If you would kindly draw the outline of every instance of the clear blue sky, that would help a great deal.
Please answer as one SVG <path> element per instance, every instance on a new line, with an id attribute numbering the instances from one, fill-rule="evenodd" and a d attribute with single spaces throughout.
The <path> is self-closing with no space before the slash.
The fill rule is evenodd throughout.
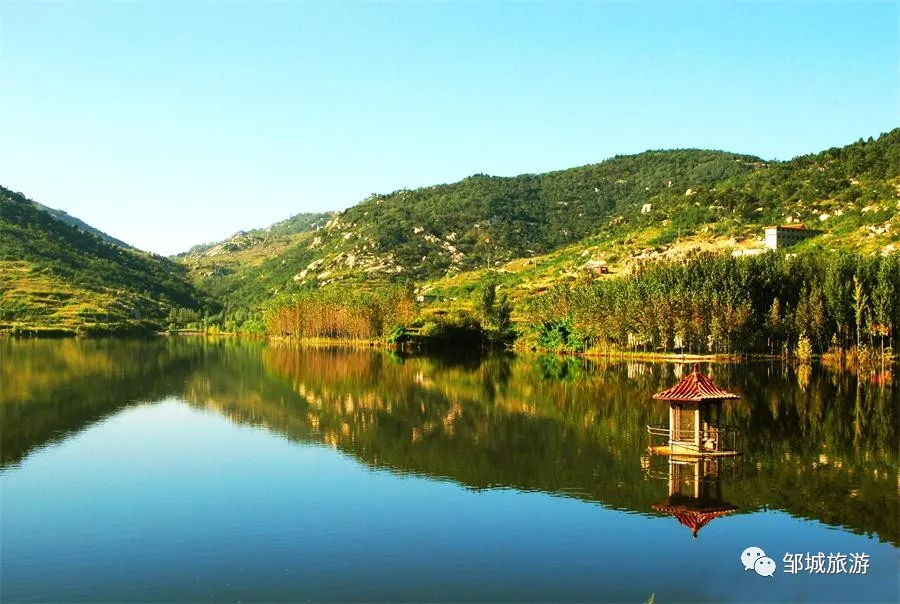
<path id="1" fill-rule="evenodd" d="M 784 159 L 879 134 L 900 124 L 900 3 L 720 2 L 634 4 L 612 3 L 259 3 L 0 3 L 0 183 L 52 207 L 57 207 L 143 249 L 168 254 L 245 229 L 264 226 L 298 212 L 346 208 L 370 193 L 454 181 L 476 172 L 504 175 L 560 169 L 652 148 L 697 147 L 722 149 Z"/>

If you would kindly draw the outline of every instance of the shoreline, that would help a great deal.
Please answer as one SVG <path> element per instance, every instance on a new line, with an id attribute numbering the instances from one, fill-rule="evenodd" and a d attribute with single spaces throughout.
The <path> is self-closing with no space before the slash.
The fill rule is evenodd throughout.
<path id="1" fill-rule="evenodd" d="M 614 351 L 600 351 L 590 350 L 581 352 L 555 351 L 513 346 L 506 348 L 477 347 L 471 350 L 502 352 L 524 355 L 581 358 L 596 360 L 628 360 L 654 362 L 697 362 L 728 363 L 778 361 L 801 366 L 805 364 L 791 357 L 767 353 L 677 353 Z M 295 338 L 282 336 L 255 335 L 228 333 L 205 334 L 198 332 L 189 335 L 204 337 L 234 337 L 261 340 L 280 345 L 315 348 L 378 349 L 398 351 L 410 351 L 409 347 L 399 344 L 378 340 L 330 338 Z M 810 360 L 820 364 L 830 364 L 829 353 L 813 354 Z M 900 357 L 894 355 L 886 358 L 885 365 L 895 365 L 900 363 Z M 412 347 L 412 350 L 427 351 L 426 341 L 419 341 L 420 346 Z M 843 350 L 843 354 L 853 354 L 853 349 Z M 164 333 L 161 335 L 183 335 Z M 434 351 L 440 351 L 440 347 L 436 347 Z"/>
<path id="2" fill-rule="evenodd" d="M 424 352 L 428 350 L 427 341 L 419 340 L 407 340 L 406 344 L 390 343 L 384 340 L 333 338 L 297 338 L 259 334 L 224 332 L 210 333 L 195 329 L 187 329 L 172 331 L 155 331 L 143 333 L 130 332 L 116 333 L 80 334 L 64 329 L 46 328 L 33 330 L 29 329 L 27 334 L 15 334 L 8 331 L 0 332 L 0 339 L 101 339 L 105 338 L 142 339 L 157 337 L 220 338 L 231 338 L 264 341 L 278 345 L 315 348 L 371 349 Z M 645 352 L 589 350 L 580 352 L 546 350 L 514 346 L 506 348 L 474 347 L 472 351 L 483 352 L 490 350 L 503 351 L 524 355 L 581 358 L 595 360 L 626 360 L 656 362 L 698 362 L 725 363 L 779 361 L 799 365 L 803 364 L 794 358 L 766 353 L 705 353 Z M 876 361 L 879 365 L 893 366 L 900 363 L 900 356 L 893 355 Z M 812 355 L 811 361 L 829 365 L 829 353 Z M 435 341 L 432 351 L 439 352 L 446 344 L 438 345 Z M 853 349 L 847 349 L 843 354 L 854 354 Z"/>

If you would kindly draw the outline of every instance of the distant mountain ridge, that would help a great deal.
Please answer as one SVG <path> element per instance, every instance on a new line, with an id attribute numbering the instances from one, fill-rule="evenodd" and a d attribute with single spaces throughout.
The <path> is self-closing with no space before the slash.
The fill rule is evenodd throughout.
<path id="1" fill-rule="evenodd" d="M 312 231 L 324 227 L 336 212 L 321 212 L 319 213 L 300 213 L 266 227 L 247 231 L 239 231 L 223 241 L 195 245 L 188 250 L 174 256 L 176 258 L 186 258 L 191 256 L 210 255 L 217 255 L 224 252 L 236 252 L 264 243 L 271 237 L 284 236 Z"/>
<path id="2" fill-rule="evenodd" d="M 62 210 L 52 208 L 32 200 L 28 200 L 33 204 L 40 209 L 48 213 L 59 220 L 74 227 L 95 235 L 99 237 L 108 243 L 125 248 L 134 249 L 132 246 L 90 225 Z M 16 193 L 19 197 L 26 198 L 20 193 Z M 12 194 L 12 191 L 6 190 L 6 194 Z"/>

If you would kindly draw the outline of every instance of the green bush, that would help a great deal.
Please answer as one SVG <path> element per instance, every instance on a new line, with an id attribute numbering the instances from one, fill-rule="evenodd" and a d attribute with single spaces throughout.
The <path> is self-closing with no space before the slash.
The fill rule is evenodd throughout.
<path id="1" fill-rule="evenodd" d="M 571 317 L 567 317 L 563 320 L 547 321 L 541 324 L 539 328 L 537 341 L 540 348 L 551 351 L 562 352 L 581 352 L 585 349 L 586 343 L 585 337 L 574 325 Z"/>

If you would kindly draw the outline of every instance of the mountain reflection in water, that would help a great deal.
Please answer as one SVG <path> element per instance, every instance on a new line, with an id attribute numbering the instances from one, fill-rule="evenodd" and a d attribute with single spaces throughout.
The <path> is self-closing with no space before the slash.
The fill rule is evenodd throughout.
<path id="1" fill-rule="evenodd" d="M 129 406 L 175 397 L 224 415 L 238 423 L 260 427 L 294 441 L 330 445 L 373 468 L 454 481 L 472 489 L 505 488 L 543 492 L 595 502 L 610 508 L 651 515 L 666 515 L 667 481 L 654 478 L 661 468 L 646 458 L 646 425 L 667 422 L 667 403 L 651 400 L 651 395 L 675 382 L 691 369 L 687 363 L 595 362 L 576 358 L 492 356 L 480 357 L 404 357 L 384 351 L 299 348 L 233 340 L 170 338 L 143 342 L 118 340 L 0 341 L 0 426 L 3 471 L 9 471 L 35 450 L 79 432 Z M 704 364 L 701 368 L 718 384 L 741 395 L 741 400 L 724 403 L 722 421 L 741 430 L 743 455 L 716 472 L 716 500 L 735 508 L 727 513 L 738 515 L 762 509 L 776 509 L 900 545 L 897 378 L 880 374 L 876 380 L 817 367 L 800 370 L 778 363 Z"/>

